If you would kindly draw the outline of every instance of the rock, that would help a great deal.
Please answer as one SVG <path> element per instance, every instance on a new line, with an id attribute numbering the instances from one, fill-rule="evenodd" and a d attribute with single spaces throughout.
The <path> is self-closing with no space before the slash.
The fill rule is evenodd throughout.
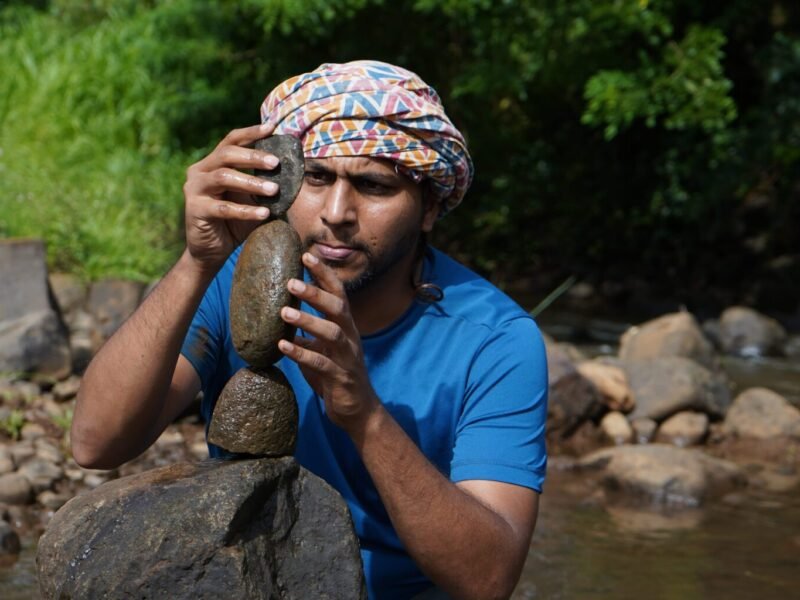
<path id="1" fill-rule="evenodd" d="M 709 422 L 707 414 L 690 411 L 682 411 L 672 416 L 662 423 L 657 433 L 656 440 L 662 443 L 668 443 L 681 447 L 700 444 L 705 438 L 708 433 L 709 427 Z"/>
<path id="2" fill-rule="evenodd" d="M 283 356 L 277 345 L 280 339 L 293 340 L 296 328 L 283 321 L 279 313 L 287 305 L 298 309 L 299 300 L 287 290 L 287 284 L 290 278 L 302 279 L 303 266 L 301 262 L 302 246 L 299 236 L 292 227 L 282 220 L 276 220 L 260 226 L 250 233 L 239 256 L 234 272 L 230 298 L 230 324 L 232 341 L 239 355 L 253 368 L 269 368 Z"/>
<path id="3" fill-rule="evenodd" d="M 62 468 L 45 460 L 35 458 L 26 462 L 18 469 L 17 473 L 27 478 L 30 483 L 34 493 L 39 493 L 52 488 L 56 481 L 64 477 L 64 472 Z"/>
<path id="4" fill-rule="evenodd" d="M 64 273 L 51 273 L 48 278 L 50 287 L 60 313 L 66 322 L 69 322 L 69 315 L 75 311 L 83 307 L 87 297 L 87 289 L 85 284 L 75 275 Z"/>
<path id="5" fill-rule="evenodd" d="M 29 481 L 24 475 L 17 473 L 10 473 L 0 476 L 0 503 L 12 505 L 29 504 L 33 498 L 32 487 Z"/>
<path id="6" fill-rule="evenodd" d="M 66 331 L 51 301 L 48 286 L 44 243 L 40 240 L 11 239 L 0 241 L 0 280 L 14 283 L 0 286 L 0 372 L 41 372 L 57 378 L 64 378 L 71 370 Z"/>
<path id="7" fill-rule="evenodd" d="M 13 458 L 9 450 L 5 447 L 0 447 L 0 475 L 13 472 L 16 468 Z"/>
<path id="8" fill-rule="evenodd" d="M 49 490 L 45 490 L 38 495 L 36 499 L 37 503 L 50 510 L 58 510 L 71 499 L 72 496 L 67 494 L 59 494 Z"/>
<path id="9" fill-rule="evenodd" d="M 647 444 L 652 441 L 659 425 L 652 419 L 642 417 L 634 419 L 630 422 L 634 431 L 636 444 Z"/>
<path id="10" fill-rule="evenodd" d="M 723 426 L 723 433 L 730 435 L 762 439 L 769 439 L 782 436 L 787 436 L 800 438 L 800 411 L 789 403 L 785 398 L 767 388 L 749 388 L 737 396 L 726 416 Z"/>
<path id="11" fill-rule="evenodd" d="M 659 422 L 674 414 L 683 410 L 695 410 L 704 412 L 713 418 L 720 418 L 724 416 L 730 403 L 730 392 L 726 381 L 722 375 L 712 373 L 692 360 L 682 357 L 664 357 L 645 361 L 626 361 L 622 363 L 637 405 L 630 416 L 631 420 L 642 417 L 649 418 Z"/>
<path id="12" fill-rule="evenodd" d="M 105 279 L 93 283 L 90 290 L 88 302 L 88 310 L 97 320 L 103 338 L 108 339 L 136 309 L 142 294 L 143 287 L 141 283 L 127 280 L 113 279 Z"/>
<path id="13" fill-rule="evenodd" d="M 77 376 L 73 375 L 66 380 L 58 382 L 54 387 L 52 392 L 55 400 L 62 402 L 73 398 L 76 396 L 81 384 L 81 378 Z"/>
<path id="14" fill-rule="evenodd" d="M 34 441 L 35 456 L 40 459 L 57 465 L 63 463 L 64 459 L 64 455 L 59 447 L 55 442 L 48 438 L 41 438 Z"/>
<path id="15" fill-rule="evenodd" d="M 619 411 L 625 413 L 631 412 L 635 406 L 635 402 L 630 390 L 624 370 L 617 366 L 595 361 L 586 361 L 577 364 L 576 368 L 580 374 L 591 382 L 597 390 L 601 401 L 609 411 Z"/>
<path id="16" fill-rule="evenodd" d="M 708 456 L 699 451 L 658 444 L 645 445 L 628 445 L 602 449 L 582 458 L 578 464 L 579 468 L 602 470 L 602 484 L 611 500 L 642 501 L 658 505 L 698 506 L 711 497 L 718 496 L 746 483 L 746 478 L 738 467 L 733 463 Z"/>
<path id="17" fill-rule="evenodd" d="M 82 372 L 88 365 L 94 355 L 103 343 L 104 339 L 97 319 L 88 312 L 82 310 L 78 310 L 73 313 L 69 324 L 70 332 L 70 348 L 75 372 Z"/>
<path id="18" fill-rule="evenodd" d="M 19 536 L 16 531 L 12 528 L 10 524 L 4 521 L 0 521 L 0 559 L 12 555 L 17 556 L 21 550 L 21 545 Z"/>
<path id="19" fill-rule="evenodd" d="M 298 138 L 290 135 L 273 135 L 255 143 L 256 149 L 273 154 L 279 158 L 280 162 L 279 166 L 272 170 L 254 170 L 257 176 L 277 183 L 279 187 L 278 195 L 273 196 L 254 196 L 255 201 L 270 208 L 271 217 L 283 218 L 297 195 L 303 183 L 305 162 L 302 144 Z"/>
<path id="20" fill-rule="evenodd" d="M 25 440 L 12 445 L 9 449 L 15 464 L 20 465 L 26 461 L 34 457 L 36 451 L 33 442 L 30 440 Z"/>
<path id="21" fill-rule="evenodd" d="M 787 337 L 786 331 L 778 322 L 747 307 L 736 306 L 726 309 L 720 317 L 720 343 L 723 351 L 728 354 L 748 357 L 776 355 L 780 354 Z"/>
<path id="22" fill-rule="evenodd" d="M 67 503 L 55 514 L 39 543 L 36 561 L 41 595 L 46 600 L 56 598 L 169 598 L 173 599 L 238 598 L 260 599 L 287 598 L 366 598 L 359 550 L 345 502 L 328 485 L 287 458 L 238 461 L 207 461 L 195 464 L 181 463 L 112 481 Z"/>
<path id="23" fill-rule="evenodd" d="M 586 420 L 598 418 L 605 410 L 596 387 L 585 377 L 581 374 L 558 344 L 548 343 L 546 338 L 546 348 L 549 386 L 547 434 L 562 438 L 569 437 Z"/>
<path id="24" fill-rule="evenodd" d="M 17 319 L 0 321 L 0 371 L 11 372 L 36 372 L 51 376 L 56 379 L 61 379 L 70 374 L 72 368 L 67 333 L 57 314 L 51 308 L 35 312 L 31 312 Z"/>
<path id="25" fill-rule="evenodd" d="M 220 394 L 213 413 L 208 431 L 208 441 L 230 452 L 258 456 L 284 456 L 293 454 L 296 443 L 298 426 L 298 409 L 293 391 L 287 379 L 279 369 L 272 367 L 257 373 L 247 369 L 241 369 L 228 382 Z"/>
<path id="26" fill-rule="evenodd" d="M 613 411 L 606 414 L 602 419 L 600 423 L 600 428 L 605 438 L 616 445 L 631 443 L 634 438 L 634 433 L 633 429 L 628 421 L 621 412 Z"/>
<path id="27" fill-rule="evenodd" d="M 800 359 L 800 335 L 794 335 L 789 337 L 784 345 L 783 351 L 786 356 L 791 359 Z"/>
<path id="28" fill-rule="evenodd" d="M 28 422 L 21 428 L 20 436 L 22 440 L 35 440 L 42 437 L 46 435 L 44 427 L 38 423 L 32 423 Z"/>
<path id="29" fill-rule="evenodd" d="M 625 361 L 638 361 L 669 356 L 677 356 L 692 359 L 709 368 L 713 367 L 714 358 L 712 345 L 705 337 L 694 317 L 689 312 L 680 312 L 665 315 L 625 331 L 620 341 L 619 357 Z"/>

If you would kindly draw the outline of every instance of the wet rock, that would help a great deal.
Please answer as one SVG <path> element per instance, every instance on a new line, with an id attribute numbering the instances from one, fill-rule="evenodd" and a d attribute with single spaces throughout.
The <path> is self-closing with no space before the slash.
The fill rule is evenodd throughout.
<path id="1" fill-rule="evenodd" d="M 279 190 L 277 196 L 254 196 L 255 201 L 270 208 L 270 212 L 273 217 L 283 218 L 299 192 L 304 179 L 304 158 L 302 145 L 298 138 L 288 135 L 275 135 L 257 141 L 255 145 L 256 149 L 274 154 L 281 161 L 278 167 L 270 171 L 256 170 L 255 175 L 278 184 Z"/>
<path id="2" fill-rule="evenodd" d="M 547 434 L 559 438 L 569 438 L 584 421 L 598 418 L 605 410 L 598 391 L 592 382 L 582 375 L 559 345 L 546 342 L 546 346 L 549 386 Z"/>
<path id="3" fill-rule="evenodd" d="M 713 418 L 722 418 L 730 405 L 730 393 L 727 382 L 722 375 L 713 373 L 692 360 L 682 357 L 663 357 L 644 361 L 626 361 L 622 363 L 636 402 L 636 407 L 630 416 L 631 420 L 642 417 L 649 418 L 659 422 L 682 410 L 694 410 L 704 412 Z"/>
<path id="4" fill-rule="evenodd" d="M 728 354 L 750 357 L 776 355 L 780 354 L 787 337 L 786 331 L 778 322 L 749 308 L 739 306 L 726 309 L 720 317 L 720 343 L 723 351 Z"/>
<path id="5" fill-rule="evenodd" d="M 29 504 L 33 499 L 32 486 L 26 477 L 19 473 L 10 473 L 0 476 L 0 503 L 11 505 Z"/>
<path id="6" fill-rule="evenodd" d="M 141 283 L 127 280 L 113 279 L 105 279 L 93 283 L 90 290 L 88 302 L 88 310 L 96 319 L 103 338 L 108 339 L 137 308 L 142 294 L 143 287 Z"/>
<path id="7" fill-rule="evenodd" d="M 292 454 L 296 443 L 298 424 L 298 410 L 293 390 L 282 372 L 274 367 L 257 372 L 246 369 L 239 370 L 228 382 L 221 393 L 214 409 L 208 432 L 208 440 L 230 452 L 259 456 L 283 456 Z"/>
<path id="8" fill-rule="evenodd" d="M 25 463 L 18 469 L 17 473 L 28 479 L 35 494 L 39 493 L 52 488 L 56 481 L 64 477 L 64 472 L 62 468 L 57 465 L 41 459 L 33 458 Z"/>
<path id="9" fill-rule="evenodd" d="M 600 401 L 606 406 L 609 411 L 619 411 L 625 413 L 631 412 L 635 406 L 635 402 L 627 382 L 627 378 L 623 369 L 617 366 L 597 361 L 587 361 L 576 364 L 579 373 L 593 384 L 599 393 Z"/>
<path id="10" fill-rule="evenodd" d="M 634 432 L 635 440 L 637 444 L 648 444 L 654 439 L 658 424 L 653 419 L 645 418 L 637 418 L 630 421 Z"/>
<path id="11" fill-rule="evenodd" d="M 627 445 L 602 449 L 582 458 L 577 465 L 581 468 L 602 471 L 602 484 L 610 500 L 632 502 L 638 501 L 658 505 L 696 506 L 713 497 L 721 495 L 746 483 L 746 478 L 735 464 L 705 455 L 700 451 L 659 444 L 645 445 Z"/>
<path id="12" fill-rule="evenodd" d="M 785 436 L 800 438 L 800 411 L 789 403 L 784 397 L 766 388 L 749 388 L 737 396 L 726 416 L 723 426 L 723 433 L 730 435 L 762 439 L 768 439 Z"/>
<path id="13" fill-rule="evenodd" d="M 279 339 L 293 339 L 295 328 L 284 322 L 280 315 L 281 309 L 286 306 L 298 307 L 299 303 L 296 297 L 289 293 L 286 285 L 291 278 L 302 279 L 301 242 L 298 235 L 292 227 L 283 221 L 275 220 L 259 227 L 248 236 L 237 263 L 234 273 L 230 301 L 231 336 L 234 346 L 241 357 L 254 368 L 267 368 L 284 356 L 277 346 Z"/>
<path id="14" fill-rule="evenodd" d="M 674 415 L 663 422 L 658 431 L 656 438 L 657 442 L 672 444 L 681 447 L 696 445 L 701 443 L 707 435 L 709 430 L 709 420 L 706 414 L 690 411 L 683 411 Z"/>
<path id="15" fill-rule="evenodd" d="M 626 418 L 621 412 L 613 411 L 606 414 L 602 419 L 600 423 L 600 428 L 605 438 L 615 445 L 620 445 L 630 443 L 634 440 L 634 432 L 630 424 Z"/>
<path id="16" fill-rule="evenodd" d="M 317 598 L 365 599 L 359 548 L 345 503 L 325 482 L 299 467 L 292 458 L 237 461 L 208 461 L 197 464 L 183 463 L 116 480 L 70 501 L 53 518 L 39 543 L 36 562 L 42 598 L 163 598 L 166 592 L 171 599 L 236 598 L 264 599 Z"/>
<path id="17" fill-rule="evenodd" d="M 619 357 L 625 361 L 638 361 L 669 356 L 677 356 L 692 359 L 709 368 L 713 367 L 714 360 L 713 347 L 704 335 L 694 317 L 689 312 L 679 312 L 665 315 L 632 328 L 625 332 L 620 341 Z"/>
<path id="18" fill-rule="evenodd" d="M 19 554 L 21 550 L 21 544 L 19 536 L 16 531 L 12 528 L 10 524 L 4 521 L 0 521 L 0 559 L 4 558 L 10 555 L 14 556 Z"/>

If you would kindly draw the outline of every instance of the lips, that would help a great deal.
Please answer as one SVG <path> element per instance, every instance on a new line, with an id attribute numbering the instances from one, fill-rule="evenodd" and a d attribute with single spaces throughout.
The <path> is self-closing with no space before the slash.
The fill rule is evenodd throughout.
<path id="1" fill-rule="evenodd" d="M 319 242 L 314 243 L 314 248 L 317 252 L 320 258 L 332 261 L 344 261 L 356 252 L 358 252 L 356 248 L 348 246 L 332 246 Z"/>

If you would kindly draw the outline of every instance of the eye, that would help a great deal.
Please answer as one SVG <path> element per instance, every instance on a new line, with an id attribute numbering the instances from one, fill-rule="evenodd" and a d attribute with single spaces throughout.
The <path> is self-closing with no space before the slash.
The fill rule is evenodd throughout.
<path id="1" fill-rule="evenodd" d="M 368 178 L 363 177 L 357 179 L 355 183 L 357 188 L 364 194 L 375 195 L 388 195 L 394 192 L 394 187 L 378 181 Z"/>
<path id="2" fill-rule="evenodd" d="M 329 184 L 333 181 L 333 177 L 331 174 L 324 171 L 306 171 L 304 175 L 304 181 L 313 186 L 320 186 Z"/>

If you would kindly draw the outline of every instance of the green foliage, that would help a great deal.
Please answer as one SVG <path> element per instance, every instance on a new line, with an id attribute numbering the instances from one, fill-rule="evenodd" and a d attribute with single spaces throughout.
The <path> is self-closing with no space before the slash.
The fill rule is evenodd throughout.
<path id="1" fill-rule="evenodd" d="M 23 411 L 17 410 L 12 410 L 6 417 L 0 420 L 0 430 L 13 439 L 18 441 L 22 429 L 26 422 Z"/>
<path id="2" fill-rule="evenodd" d="M 416 71 L 440 92 L 450 115 L 468 136 L 478 177 L 464 204 L 437 227 L 435 242 L 499 279 L 545 268 L 588 277 L 611 265 L 680 282 L 738 278 L 742 264 L 767 264 L 771 258 L 797 252 L 793 239 L 800 216 L 796 197 L 800 175 L 800 8 L 786 1 L 713 3 L 684 0 L 416 0 L 408 4 L 371 0 L 248 0 L 216 3 L 187 0 L 53 0 L 33 6 L 7 2 L 0 12 L 0 170 L 5 192 L 0 198 L 0 235 L 41 235 L 47 239 L 51 265 L 93 278 L 113 274 L 149 280 L 165 270 L 181 248 L 181 186 L 185 169 L 231 128 L 252 124 L 264 94 L 282 79 L 325 63 L 364 58 L 388 59 Z M 764 255 L 748 256 L 739 238 L 756 234 L 741 222 L 742 209 L 757 193 L 766 199 L 759 222 L 769 239 Z M 725 275 L 712 260 L 696 266 L 711 247 L 727 249 L 735 266 Z"/>

